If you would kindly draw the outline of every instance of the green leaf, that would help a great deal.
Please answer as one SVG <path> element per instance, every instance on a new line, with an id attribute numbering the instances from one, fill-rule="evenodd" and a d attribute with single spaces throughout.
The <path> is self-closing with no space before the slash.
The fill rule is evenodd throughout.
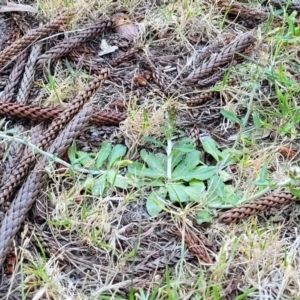
<path id="1" fill-rule="evenodd" d="M 298 189 L 290 188 L 290 191 L 292 194 L 293 195 L 300 199 L 300 190 Z"/>
<path id="2" fill-rule="evenodd" d="M 148 153 L 147 151 L 143 150 L 140 153 L 141 157 L 147 164 L 150 168 L 157 171 L 163 175 L 167 174 L 166 173 L 166 170 L 163 165 L 163 161 L 160 160 L 156 155 L 152 153 Z M 161 159 L 163 158 L 161 157 L 160 157 Z M 165 158 L 165 155 L 164 156 Z"/>
<path id="3" fill-rule="evenodd" d="M 76 151 L 77 151 L 75 142 L 73 142 L 71 146 L 68 149 L 68 157 L 70 161 L 71 165 L 74 165 L 74 163 L 76 160 Z"/>
<path id="4" fill-rule="evenodd" d="M 162 153 L 156 153 L 155 155 L 157 159 L 161 162 L 162 165 L 164 170 L 165 170 L 164 173 L 166 176 L 167 162 L 167 158 L 166 154 Z"/>
<path id="5" fill-rule="evenodd" d="M 238 197 L 235 193 L 235 188 L 231 185 L 225 185 L 224 190 L 226 196 L 225 203 L 226 204 L 231 204 L 235 205 L 240 201 L 240 197 Z"/>
<path id="6" fill-rule="evenodd" d="M 210 154 L 218 163 L 220 161 L 221 153 L 217 148 L 217 146 L 215 142 L 212 138 L 208 137 L 202 142 L 202 146 L 206 153 Z"/>
<path id="7" fill-rule="evenodd" d="M 109 170 L 107 173 L 107 180 L 111 185 L 119 188 L 126 189 L 128 186 L 126 179 L 126 178 L 118 174 L 119 173 L 115 170 Z"/>
<path id="8" fill-rule="evenodd" d="M 232 179 L 232 175 L 231 175 L 227 172 L 223 170 L 220 170 L 218 173 L 218 174 L 223 182 L 224 182 L 228 181 Z"/>
<path id="9" fill-rule="evenodd" d="M 102 196 L 104 193 L 106 186 L 107 188 L 106 174 L 104 173 L 103 175 L 95 179 L 94 178 L 93 184 L 91 188 L 91 192 L 93 196 Z"/>
<path id="10" fill-rule="evenodd" d="M 92 175 L 88 175 L 84 180 L 80 181 L 81 187 L 86 190 L 91 190 L 94 184 L 95 179 L 94 179 Z"/>
<path id="11" fill-rule="evenodd" d="M 92 167 L 93 163 L 94 165 L 94 160 L 89 153 L 82 151 L 77 151 L 76 153 L 78 158 L 73 162 L 76 163 L 74 164 L 79 163 L 83 166 L 87 168 Z"/>
<path id="12" fill-rule="evenodd" d="M 108 157 L 111 151 L 112 147 L 110 143 L 108 142 L 103 142 L 99 151 L 97 155 L 97 157 L 95 167 L 96 169 L 100 169 L 102 166 L 104 162 Z"/>
<path id="13" fill-rule="evenodd" d="M 195 146 L 193 144 L 189 143 L 180 142 L 178 143 L 172 148 L 178 150 L 182 152 L 187 153 L 194 151 L 195 151 Z"/>
<path id="14" fill-rule="evenodd" d="M 140 188 L 152 186 L 150 187 L 160 187 L 165 186 L 165 182 L 159 179 L 155 179 L 155 180 L 148 178 L 142 178 L 134 176 L 134 175 L 127 172 L 126 177 L 126 179 L 128 183 L 128 185 L 132 185 L 131 186 Z"/>
<path id="15" fill-rule="evenodd" d="M 127 151 L 127 147 L 121 144 L 116 144 L 118 145 L 114 146 L 109 156 L 108 161 L 108 168 L 110 168 L 115 164 L 117 160 L 125 155 Z"/>
<path id="16" fill-rule="evenodd" d="M 223 109 L 222 108 L 221 113 L 222 115 L 229 120 L 240 125 L 241 125 L 241 121 L 233 112 Z"/>
<path id="17" fill-rule="evenodd" d="M 195 184 L 188 186 L 184 186 L 185 188 L 185 192 L 189 195 L 190 199 L 190 200 L 198 202 L 201 197 L 200 197 L 203 193 L 205 190 L 205 186 L 203 182 L 201 183 Z"/>
<path id="18" fill-rule="evenodd" d="M 167 193 L 165 189 L 162 188 L 157 191 L 150 194 L 147 199 L 146 206 L 147 212 L 148 212 L 150 216 L 154 217 L 156 216 L 164 209 L 165 205 L 165 201 L 166 195 Z"/>
<path id="19" fill-rule="evenodd" d="M 172 157 L 171 167 L 173 171 L 174 169 L 182 160 L 185 155 L 185 153 L 177 151 L 174 151 L 174 153 Z"/>
<path id="20" fill-rule="evenodd" d="M 177 202 L 181 203 L 186 202 L 191 200 L 185 189 L 187 187 L 181 184 L 171 183 L 171 184 L 166 185 L 169 196 L 169 197 L 172 202 Z"/>
<path id="21" fill-rule="evenodd" d="M 226 166 L 236 163 L 246 152 L 246 150 L 239 150 L 228 148 L 229 149 L 224 149 L 221 153 L 221 158 L 223 159 L 227 158 L 228 153 L 229 154 L 229 158 L 227 159 Z"/>
<path id="22" fill-rule="evenodd" d="M 157 140 L 152 137 L 148 137 L 144 138 L 145 141 L 156 145 L 160 146 L 164 148 L 165 146 L 163 143 Z"/>
<path id="23" fill-rule="evenodd" d="M 170 183 L 172 184 L 167 184 L 167 190 L 169 194 L 170 200 L 173 202 L 181 202 L 179 203 L 190 201 L 198 201 L 200 198 L 200 194 L 205 190 L 205 186 L 203 183 L 199 184 L 195 184 L 191 186 L 187 186 L 179 183 Z"/>
<path id="24" fill-rule="evenodd" d="M 172 173 L 172 179 L 176 181 L 181 179 L 182 176 L 188 174 L 192 170 L 198 165 L 201 163 L 200 158 L 201 151 L 195 150 L 194 151 L 185 155 L 185 157 L 181 163 L 176 167 Z"/>
<path id="25" fill-rule="evenodd" d="M 154 179 L 164 178 L 164 175 L 159 172 L 155 170 L 151 169 L 145 167 L 144 164 L 134 162 L 130 165 L 128 167 L 128 172 L 133 175 L 137 177 L 142 178 L 146 177 Z"/>
<path id="26" fill-rule="evenodd" d="M 262 119 L 261 121 L 260 116 L 258 112 L 253 112 L 253 119 L 254 125 L 256 129 L 260 129 L 262 126 Z"/>
<path id="27" fill-rule="evenodd" d="M 210 223 L 212 220 L 211 212 L 210 212 L 206 210 L 202 210 L 198 212 L 196 218 L 197 223 L 200 225 L 204 223 Z"/>
<path id="28" fill-rule="evenodd" d="M 221 176 L 215 175 L 209 180 L 208 185 L 208 192 L 210 192 L 214 195 L 216 195 L 222 199 L 225 199 L 226 195 L 225 194 L 224 188 L 225 186 L 220 177 Z"/>
<path id="29" fill-rule="evenodd" d="M 173 176 L 173 180 L 177 181 L 179 180 L 183 180 L 187 182 L 191 181 L 192 179 L 205 180 L 209 179 L 210 178 L 214 175 L 215 175 L 218 170 L 218 167 L 216 166 L 200 166 L 190 171 L 180 174 L 176 177 L 174 178 Z"/>
<path id="30" fill-rule="evenodd" d="M 132 165 L 132 161 L 130 160 L 119 160 L 121 161 L 117 161 L 115 164 L 115 165 L 117 168 L 129 166 L 131 163 Z"/>

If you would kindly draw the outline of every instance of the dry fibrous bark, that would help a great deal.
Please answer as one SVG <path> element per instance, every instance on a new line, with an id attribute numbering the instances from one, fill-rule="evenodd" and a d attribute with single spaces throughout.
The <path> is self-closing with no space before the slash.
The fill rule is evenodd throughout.
<path id="1" fill-rule="evenodd" d="M 176 236 L 182 239 L 183 238 L 185 244 L 190 252 L 194 253 L 197 258 L 201 261 L 207 263 L 212 263 L 212 260 L 206 248 L 206 243 L 210 244 L 205 236 L 199 232 L 196 232 L 194 228 L 189 226 L 184 225 L 183 228 L 177 229 L 179 228 L 169 228 L 168 227 L 167 232 Z"/>
<path id="2" fill-rule="evenodd" d="M 77 97 L 69 104 L 68 108 L 61 112 L 58 117 L 53 120 L 50 126 L 47 130 L 41 137 L 37 145 L 39 148 L 44 149 L 48 147 L 57 135 L 72 118 L 83 106 L 98 89 L 102 83 L 108 76 L 108 72 L 105 68 L 101 74 L 96 79 L 89 83 L 85 89 L 77 95 Z M 11 196 L 15 189 L 32 168 L 35 160 L 35 155 L 31 153 L 26 156 L 24 156 L 17 169 L 14 170 L 9 178 L 5 183 L 0 189 L 0 205 L 3 205 L 6 201 Z"/>
<path id="3" fill-rule="evenodd" d="M 53 32 L 58 30 L 61 26 L 66 24 L 66 23 L 73 14 L 72 13 L 68 13 L 59 17 L 53 21 L 46 24 L 36 29 L 30 31 L 25 35 L 3 50 L 0 54 L 0 68 L 10 61 L 14 56 L 18 54 L 29 46 L 41 39 L 47 37 Z"/>
<path id="4" fill-rule="evenodd" d="M 219 80 L 220 80 L 226 71 L 225 68 L 216 72 L 212 75 L 207 78 L 203 79 L 204 80 L 199 80 L 197 83 L 197 87 L 201 88 L 204 87 L 212 86 L 214 84 Z M 234 65 L 235 63 L 235 61 L 233 61 L 231 65 Z"/>
<path id="5" fill-rule="evenodd" d="M 32 240 L 38 247 L 42 246 L 44 251 L 50 256 L 52 256 L 56 255 L 59 250 L 59 246 L 53 239 L 37 226 L 28 220 L 26 220 L 26 225 L 28 229 L 26 231 L 27 236 L 34 234 L 34 236 L 38 239 L 38 243 L 34 237 Z"/>
<path id="6" fill-rule="evenodd" d="M 191 98 L 186 101 L 186 104 L 189 106 L 198 106 L 203 104 L 212 99 L 218 95 L 218 92 L 208 92 L 204 93 L 201 93 L 198 95 Z"/>
<path id="7" fill-rule="evenodd" d="M 8 82 L 8 76 L 1 76 L 0 79 L 0 90 L 4 89 Z"/>
<path id="8" fill-rule="evenodd" d="M 280 205 L 288 204 L 292 201 L 297 200 L 297 197 L 289 193 L 283 193 L 278 194 L 271 194 L 260 198 L 253 201 L 249 203 L 244 204 L 239 207 L 230 210 L 222 214 L 219 218 L 219 222 L 227 224 L 233 223 L 251 216 L 258 214 L 258 213 Z"/>
<path id="9" fill-rule="evenodd" d="M 32 46 L 30 55 L 27 62 L 24 72 L 23 76 L 18 93 L 17 98 L 17 102 L 20 103 L 26 103 L 29 95 L 32 84 L 34 79 L 35 69 L 35 64 L 39 55 L 40 55 L 42 49 L 42 45 L 40 44 L 36 44 Z"/>
<path id="10" fill-rule="evenodd" d="M 48 121 L 54 119 L 59 116 L 61 112 L 60 110 L 49 108 L 44 108 L 32 105 L 27 105 L 12 103 L 0 103 L 0 115 L 16 117 L 23 118 L 28 118 L 33 120 Z M 90 123 L 96 125 L 117 125 L 126 119 L 126 114 L 117 112 L 109 111 L 103 111 L 105 112 L 93 113 L 90 120 Z"/>
<path id="11" fill-rule="evenodd" d="M 117 66 L 122 63 L 127 61 L 131 58 L 137 53 L 141 50 L 141 46 L 137 46 L 130 49 L 126 52 L 112 61 L 111 64 L 113 67 Z"/>
<path id="12" fill-rule="evenodd" d="M 37 65 L 45 64 L 49 60 L 56 59 L 61 57 L 67 54 L 74 49 L 82 44 L 95 37 L 99 35 L 112 26 L 112 21 L 108 20 L 106 21 L 101 21 L 88 28 L 84 29 L 73 36 L 64 40 L 53 47 L 40 56 Z"/>
<path id="13" fill-rule="evenodd" d="M 238 36 L 221 50 L 220 53 L 212 55 L 210 59 L 192 72 L 184 79 L 185 84 L 192 85 L 196 84 L 199 80 L 211 75 L 214 71 L 219 71 L 219 68 L 224 66 L 232 62 L 236 54 L 241 53 L 252 44 L 254 43 L 255 39 L 252 32 L 249 32 Z"/>
<path id="14" fill-rule="evenodd" d="M 264 21 L 268 19 L 268 14 L 252 7 L 247 6 L 239 3 L 237 2 L 231 2 L 220 0 L 216 0 L 215 2 L 218 7 L 225 10 L 229 10 L 229 13 L 234 15 L 241 16 L 241 17 L 254 19 Z"/>
<path id="15" fill-rule="evenodd" d="M 19 161 L 20 161 L 22 153 L 23 153 L 24 149 L 24 145 L 17 143 L 13 143 L 10 147 L 9 151 L 9 155 L 7 156 L 7 160 L 5 161 L 3 174 L 2 178 L 0 181 L 0 186 L 4 184 L 4 183 L 7 179 L 11 173 L 11 172 L 16 166 Z M 24 131 L 24 128 L 20 126 L 17 126 L 15 129 L 19 134 Z"/>
<path id="16" fill-rule="evenodd" d="M 43 157 L 38 160 L 38 161 L 35 167 L 28 177 L 10 206 L 0 226 L 0 267 L 2 266 L 9 248 L 11 241 L 19 230 L 24 220 L 27 213 L 46 182 L 48 176 L 45 170 L 45 168 L 48 162 L 47 158 Z M 81 110 L 55 139 L 52 144 L 47 150 L 48 153 L 53 154 L 62 155 L 67 149 L 72 142 L 84 129 L 87 125 L 92 112 L 92 107 L 88 104 Z"/>
<path id="17" fill-rule="evenodd" d="M 11 149 L 9 153 L 8 162 L 5 162 L 5 173 L 3 174 L 3 178 L 0 186 L 4 185 L 7 179 L 8 181 L 9 179 L 12 174 L 14 170 L 18 168 L 18 164 L 22 161 L 22 158 L 28 155 L 32 154 L 32 149 L 28 148 L 21 144 L 15 142 L 12 149 Z M 30 132 L 30 141 L 34 144 L 38 143 L 39 140 L 44 131 L 44 127 L 43 124 L 39 124 L 39 125 L 33 128 Z M 0 211 L 5 212 L 8 210 L 11 202 L 11 199 L 7 199 L 4 203 L 0 205 Z"/>
<path id="18" fill-rule="evenodd" d="M 3 95 L 0 98 L 0 102 L 11 102 L 13 98 L 16 86 L 18 85 L 19 81 L 20 78 L 24 70 L 28 55 L 27 51 L 23 51 L 18 57 L 12 70 L 8 80 L 7 84 L 4 89 Z"/>
<path id="19" fill-rule="evenodd" d="M 275 5 L 278 6 L 284 6 L 288 5 L 288 8 L 294 10 L 300 11 L 300 1 L 296 0 L 289 0 L 291 1 L 285 0 L 270 0 L 270 3 Z"/>
<path id="20" fill-rule="evenodd" d="M 80 66 L 81 67 L 87 71 L 95 74 L 99 74 L 105 66 L 103 63 L 95 58 L 91 57 L 86 57 L 79 53 L 75 51 L 72 51 L 68 53 L 67 58 L 74 62 L 79 64 Z"/>

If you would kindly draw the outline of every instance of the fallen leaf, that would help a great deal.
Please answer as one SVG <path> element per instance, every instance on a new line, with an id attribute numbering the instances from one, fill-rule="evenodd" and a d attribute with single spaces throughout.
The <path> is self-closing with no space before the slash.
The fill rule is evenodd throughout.
<path id="1" fill-rule="evenodd" d="M 125 38 L 129 41 L 131 41 L 137 38 L 138 36 L 138 29 L 130 20 L 128 16 L 122 13 L 118 13 L 113 16 L 113 21 L 115 29 L 115 33 L 116 32 L 120 35 Z"/>
<path id="2" fill-rule="evenodd" d="M 134 76 L 134 81 L 140 86 L 146 86 L 147 82 L 141 75 L 137 74 Z"/>
<path id="3" fill-rule="evenodd" d="M 284 157 L 288 159 L 292 159 L 294 156 L 295 158 L 295 156 L 297 152 L 285 146 L 281 146 L 279 149 L 279 153 L 284 156 Z"/>
<path id="4" fill-rule="evenodd" d="M 102 52 L 101 50 L 98 54 L 98 56 L 103 56 L 103 55 L 115 52 L 118 48 L 117 46 L 111 46 L 107 43 L 105 39 L 104 38 L 101 42 L 100 48 L 101 46 Z"/>

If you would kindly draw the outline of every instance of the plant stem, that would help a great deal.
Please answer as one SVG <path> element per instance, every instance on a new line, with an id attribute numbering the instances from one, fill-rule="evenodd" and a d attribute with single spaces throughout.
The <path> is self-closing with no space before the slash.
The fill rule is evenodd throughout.
<path id="1" fill-rule="evenodd" d="M 171 180 L 172 174 L 172 155 L 171 155 L 173 144 L 170 138 L 168 136 L 167 143 L 166 153 L 167 155 L 167 176 L 168 180 Z"/>
<path id="2" fill-rule="evenodd" d="M 230 208 L 237 207 L 243 204 L 251 201 L 261 197 L 271 190 L 273 188 L 275 189 L 279 187 L 290 186 L 292 180 L 291 178 L 287 178 L 282 181 L 279 182 L 274 185 L 271 186 L 271 185 L 262 190 L 255 194 L 249 197 L 245 200 L 240 201 L 234 205 L 229 204 L 227 205 L 209 204 L 208 206 L 209 208 L 220 209 L 225 209 Z"/>
<path id="3" fill-rule="evenodd" d="M 70 164 L 52 154 L 48 153 L 49 152 L 44 151 L 35 145 L 30 142 L 30 141 L 16 137 L 3 134 L 0 133 L 0 138 L 12 141 L 13 142 L 17 142 L 25 145 L 29 147 L 35 151 L 35 152 L 40 154 L 46 157 L 50 160 L 56 163 L 58 163 L 72 170 L 73 171 L 87 174 L 96 175 L 101 175 L 105 172 L 104 171 L 90 170 L 70 165 Z"/>

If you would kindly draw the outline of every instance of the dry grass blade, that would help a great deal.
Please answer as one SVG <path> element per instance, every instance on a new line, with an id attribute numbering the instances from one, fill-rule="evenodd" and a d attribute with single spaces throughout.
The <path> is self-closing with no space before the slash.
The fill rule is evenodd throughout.
<path id="1" fill-rule="evenodd" d="M 90 39 L 99 35 L 112 26 L 112 22 L 110 20 L 106 21 L 101 21 L 92 26 L 85 29 L 74 35 L 74 36 L 63 41 L 53 47 L 40 56 L 37 64 L 41 65 L 45 63 L 51 59 L 56 59 L 65 55 L 74 49 Z"/>
<path id="2" fill-rule="evenodd" d="M 53 21 L 46 24 L 39 28 L 29 31 L 28 33 L 5 49 L 0 53 L 0 68 L 10 61 L 14 56 L 18 54 L 32 44 L 37 41 L 48 36 L 53 32 L 58 30 L 63 24 L 64 26 L 73 14 L 72 13 L 68 13 L 59 17 Z"/>
<path id="3" fill-rule="evenodd" d="M 227 224 L 233 223 L 246 218 L 250 216 L 258 214 L 258 213 L 277 206 L 287 204 L 293 201 L 297 200 L 297 198 L 291 194 L 285 193 L 281 193 L 279 194 L 273 194 L 259 198 L 249 203 L 244 204 L 239 207 L 230 210 L 226 212 L 219 217 L 219 222 Z"/>
<path id="4" fill-rule="evenodd" d="M 212 73 L 219 70 L 220 67 L 223 67 L 234 59 L 235 54 L 241 53 L 252 44 L 254 43 L 255 39 L 252 32 L 246 33 L 238 36 L 230 43 L 223 48 L 219 54 L 212 55 L 210 59 L 202 65 L 187 76 L 184 80 L 187 85 L 192 85 L 196 84 L 199 80 L 208 76 Z"/>

